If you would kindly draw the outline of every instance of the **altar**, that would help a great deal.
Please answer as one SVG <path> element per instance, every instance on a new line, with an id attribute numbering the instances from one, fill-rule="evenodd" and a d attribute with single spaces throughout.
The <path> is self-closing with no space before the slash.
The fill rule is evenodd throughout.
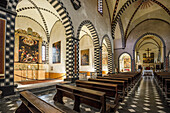
<path id="1" fill-rule="evenodd" d="M 147 75 L 152 75 L 153 76 L 154 75 L 153 70 L 143 70 L 142 72 L 142 76 Z"/>
<path id="2" fill-rule="evenodd" d="M 44 55 L 44 53 L 42 53 L 42 37 L 36 32 L 32 32 L 34 31 L 30 28 L 28 28 L 27 31 L 22 29 L 19 29 L 15 31 L 15 48 L 14 65 L 14 81 L 18 81 L 33 80 L 39 80 L 46 79 L 45 75 L 46 69 L 45 61 L 42 59 L 42 55 Z"/>

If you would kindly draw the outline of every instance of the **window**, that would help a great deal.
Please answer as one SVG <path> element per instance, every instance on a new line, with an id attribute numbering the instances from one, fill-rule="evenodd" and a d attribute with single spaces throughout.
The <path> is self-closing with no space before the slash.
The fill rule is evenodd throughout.
<path id="1" fill-rule="evenodd" d="M 98 0 L 98 11 L 102 16 L 103 14 L 103 0 Z"/>
<path id="2" fill-rule="evenodd" d="M 42 45 L 42 62 L 45 62 L 46 60 L 45 61 L 46 57 L 45 58 L 46 54 L 45 56 L 46 52 L 46 46 L 44 45 Z"/>

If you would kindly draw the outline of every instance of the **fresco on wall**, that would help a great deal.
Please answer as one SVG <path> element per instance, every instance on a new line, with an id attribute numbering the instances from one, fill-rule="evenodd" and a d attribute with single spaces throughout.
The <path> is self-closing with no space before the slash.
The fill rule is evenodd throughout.
<path id="1" fill-rule="evenodd" d="M 103 66 L 107 66 L 108 64 L 108 55 L 106 54 L 102 54 L 102 64 Z"/>
<path id="2" fill-rule="evenodd" d="M 53 51 L 52 49 L 53 55 L 53 63 L 61 63 L 61 41 L 57 42 L 56 41 L 53 45 Z"/>
<path id="3" fill-rule="evenodd" d="M 1 19 L 0 20 L 0 41 L 1 39 L 0 44 L 0 54 L 1 52 L 0 61 L 0 78 L 3 78 L 4 77 L 5 69 L 4 70 L 5 57 L 4 59 L 5 53 L 4 51 L 5 47 L 5 25 L 6 27 L 5 22 L 6 24 L 5 20 Z"/>
<path id="4" fill-rule="evenodd" d="M 38 63 L 39 61 L 39 41 L 37 40 L 32 39 L 32 38 L 21 36 L 19 36 L 19 62 L 27 63 L 27 62 L 31 63 L 29 62 L 34 63 L 32 62 Z"/>
<path id="5" fill-rule="evenodd" d="M 130 68 L 131 66 L 131 62 L 130 58 L 124 58 L 124 68 Z"/>
<path id="6" fill-rule="evenodd" d="M 89 65 L 89 49 L 85 49 L 87 50 L 81 50 L 81 66 L 84 66 Z"/>

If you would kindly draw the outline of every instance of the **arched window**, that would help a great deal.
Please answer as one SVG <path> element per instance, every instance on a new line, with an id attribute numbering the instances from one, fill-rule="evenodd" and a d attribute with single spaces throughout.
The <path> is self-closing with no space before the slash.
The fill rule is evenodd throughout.
<path id="1" fill-rule="evenodd" d="M 119 72 L 131 72 L 131 56 L 128 54 L 127 53 L 123 53 L 119 58 Z"/>
<path id="2" fill-rule="evenodd" d="M 98 11 L 102 16 L 103 14 L 103 0 L 98 0 Z"/>

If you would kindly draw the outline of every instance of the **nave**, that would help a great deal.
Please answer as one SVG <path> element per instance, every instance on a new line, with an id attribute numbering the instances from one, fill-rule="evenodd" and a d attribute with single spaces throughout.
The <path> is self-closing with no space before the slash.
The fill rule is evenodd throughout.
<path id="1" fill-rule="evenodd" d="M 168 112 L 170 109 L 170 101 L 166 101 L 161 91 L 157 85 L 154 77 L 152 76 L 143 76 L 136 84 L 131 91 L 129 91 L 123 102 L 120 102 L 118 109 L 116 112 L 117 113 L 129 113 L 133 112 L 140 113 L 168 113 Z M 56 90 L 50 90 L 48 91 L 39 93 L 35 93 L 37 97 L 55 106 L 57 105 L 60 109 L 67 109 L 68 111 L 72 109 L 73 109 L 74 103 L 74 101 L 73 100 L 66 97 L 63 98 L 64 104 L 65 107 L 64 107 L 59 104 L 55 102 L 54 102 L 53 98 L 56 93 Z M 12 113 L 20 106 L 22 101 L 21 100 L 19 97 L 19 95 L 14 95 L 16 96 L 12 96 L 4 98 L 0 102 L 0 113 Z M 80 105 L 81 113 L 100 113 L 99 109 L 83 104 Z M 110 102 L 110 103 L 114 103 L 114 101 L 112 100 L 106 100 Z M 76 84 L 72 83 L 68 85 L 74 85 Z M 168 104 L 169 102 L 169 106 Z"/>

